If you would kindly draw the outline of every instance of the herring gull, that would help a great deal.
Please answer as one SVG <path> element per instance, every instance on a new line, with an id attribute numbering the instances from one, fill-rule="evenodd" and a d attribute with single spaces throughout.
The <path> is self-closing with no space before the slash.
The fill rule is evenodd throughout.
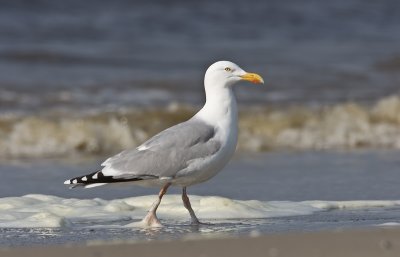
<path id="1" fill-rule="evenodd" d="M 73 178 L 65 181 L 64 184 L 75 186 L 83 186 L 87 188 L 113 183 L 132 183 L 136 185 L 161 187 L 158 197 L 142 221 L 144 226 L 162 226 L 156 215 L 156 211 L 169 186 L 182 186 L 182 200 L 191 217 L 191 224 L 201 224 L 191 206 L 186 189 L 189 186 L 206 181 L 216 175 L 230 160 L 236 149 L 238 134 L 238 124 L 237 105 L 232 86 L 238 82 L 243 80 L 255 83 L 265 83 L 260 75 L 246 72 L 237 65 L 228 61 L 218 61 L 210 66 L 205 73 L 204 82 L 206 97 L 206 102 L 202 109 L 196 113 L 193 117 L 186 121 L 171 127 L 161 132 L 134 149 L 129 149 L 109 158 L 102 163 L 102 169 L 90 174 Z"/>

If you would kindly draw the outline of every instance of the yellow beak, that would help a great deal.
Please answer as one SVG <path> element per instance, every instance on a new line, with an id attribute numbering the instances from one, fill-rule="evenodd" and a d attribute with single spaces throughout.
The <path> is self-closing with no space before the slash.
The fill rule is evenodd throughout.
<path id="1" fill-rule="evenodd" d="M 239 77 L 243 78 L 241 79 L 244 80 L 249 81 L 256 84 L 264 84 L 264 82 L 263 78 L 259 75 L 255 73 L 247 73 Z"/>

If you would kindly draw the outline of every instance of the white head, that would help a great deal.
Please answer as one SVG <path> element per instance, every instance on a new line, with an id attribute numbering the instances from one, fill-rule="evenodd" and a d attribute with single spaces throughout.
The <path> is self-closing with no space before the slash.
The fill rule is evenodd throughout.
<path id="1" fill-rule="evenodd" d="M 253 73 L 248 73 L 246 72 L 233 62 L 227 61 L 218 61 L 210 66 L 207 70 L 205 75 L 204 82 L 206 87 L 211 86 L 216 87 L 216 86 L 229 88 L 237 82 L 243 80 L 249 81 L 253 83 L 265 83 L 260 75 Z"/>

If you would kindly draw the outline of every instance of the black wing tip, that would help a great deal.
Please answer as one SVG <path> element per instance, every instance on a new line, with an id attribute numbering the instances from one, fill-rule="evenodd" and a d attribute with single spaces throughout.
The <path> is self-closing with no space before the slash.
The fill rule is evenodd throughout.
<path id="1" fill-rule="evenodd" d="M 126 182 L 130 182 L 139 181 L 151 178 L 158 178 L 155 176 L 146 175 L 144 176 L 139 176 L 132 178 L 115 178 L 112 176 L 104 176 L 103 172 L 101 171 L 97 171 L 90 174 L 73 178 L 65 181 L 64 184 L 69 185 L 71 189 L 76 187 L 83 186 L 91 184 L 100 183 L 113 183 Z"/>
<path id="2" fill-rule="evenodd" d="M 81 176 L 72 178 L 65 181 L 64 180 L 64 184 L 69 185 L 73 185 L 69 188 L 74 188 L 74 187 L 82 185 L 96 183 L 100 183 L 98 182 L 94 182 L 98 180 L 93 179 L 95 178 L 99 175 L 95 175 L 101 173 L 102 175 L 101 171 L 97 171 L 86 175 Z"/>

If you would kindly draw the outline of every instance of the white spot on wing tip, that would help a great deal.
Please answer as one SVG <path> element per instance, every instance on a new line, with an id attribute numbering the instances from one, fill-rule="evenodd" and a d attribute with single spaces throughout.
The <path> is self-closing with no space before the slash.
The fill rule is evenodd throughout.
<path id="1" fill-rule="evenodd" d="M 83 181 L 87 181 L 87 177 L 86 176 L 82 177 L 81 181 L 82 180 Z"/>
<path id="2" fill-rule="evenodd" d="M 70 183 L 70 180 L 65 180 L 67 181 L 63 181 L 65 182 L 63 183 L 67 185 L 72 183 Z"/>
<path id="3" fill-rule="evenodd" d="M 98 173 L 94 174 L 92 177 L 93 179 L 97 179 L 98 177 Z"/>
<path id="4" fill-rule="evenodd" d="M 77 184 L 78 180 L 77 182 L 77 179 L 74 179 L 72 182 L 72 184 Z"/>

